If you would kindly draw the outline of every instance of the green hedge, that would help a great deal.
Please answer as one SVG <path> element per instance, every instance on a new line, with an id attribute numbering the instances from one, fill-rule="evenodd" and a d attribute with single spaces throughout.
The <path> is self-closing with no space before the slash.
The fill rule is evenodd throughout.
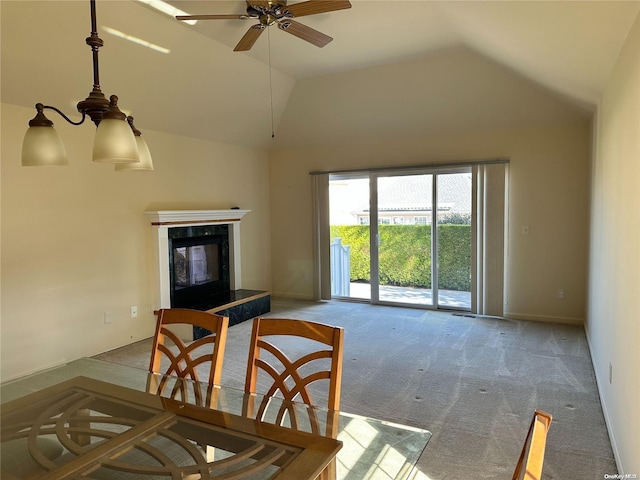
<path id="1" fill-rule="evenodd" d="M 431 225 L 379 225 L 380 241 L 380 284 L 431 288 Z M 464 291 L 471 291 L 471 233 L 469 225 L 446 225 L 437 225 L 439 233 L 439 253 L 440 259 L 438 284 L 440 289 Z M 370 282 L 370 259 L 369 226 L 364 225 L 354 226 L 331 226 L 331 238 L 341 238 L 342 244 L 350 246 L 350 278 L 352 282 L 361 281 Z"/>

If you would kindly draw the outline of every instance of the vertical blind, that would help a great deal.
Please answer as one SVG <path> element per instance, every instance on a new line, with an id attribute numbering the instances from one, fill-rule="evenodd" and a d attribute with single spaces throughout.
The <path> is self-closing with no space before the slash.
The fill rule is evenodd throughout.
<path id="1" fill-rule="evenodd" d="M 504 303 L 506 196 L 507 163 L 494 163 L 473 165 L 472 218 L 472 303 L 471 312 L 483 315 L 502 316 Z"/>
<path id="2" fill-rule="evenodd" d="M 329 173 L 312 175 L 313 209 L 312 217 L 313 221 L 313 276 L 314 300 L 327 300 L 331 299 L 331 275 L 330 252 L 330 229 L 329 186 Z"/>

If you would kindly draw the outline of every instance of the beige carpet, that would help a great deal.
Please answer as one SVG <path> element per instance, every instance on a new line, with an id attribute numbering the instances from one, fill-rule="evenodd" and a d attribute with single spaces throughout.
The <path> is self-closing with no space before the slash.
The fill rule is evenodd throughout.
<path id="1" fill-rule="evenodd" d="M 443 312 L 332 301 L 319 303 L 273 299 L 271 316 L 308 319 L 345 327 L 345 350 L 341 410 L 428 429 L 434 434 L 419 463 L 423 480 L 476 479 L 510 479 L 534 409 L 539 408 L 555 416 L 548 437 L 543 479 L 598 480 L 617 471 L 600 403 L 584 331 L 581 327 L 491 318 L 475 318 Z M 222 384 L 243 388 L 251 321 L 229 328 Z M 147 369 L 151 342 L 146 340 L 101 355 L 97 358 Z"/>

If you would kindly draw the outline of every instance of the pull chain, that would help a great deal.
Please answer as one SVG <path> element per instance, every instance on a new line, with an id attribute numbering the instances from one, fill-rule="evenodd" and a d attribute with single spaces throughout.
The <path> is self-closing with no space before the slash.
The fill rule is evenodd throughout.
<path id="1" fill-rule="evenodd" d="M 272 132 L 271 137 L 275 138 L 274 116 L 273 101 L 272 75 L 271 56 L 271 38 L 270 34 L 271 28 L 267 26 L 268 32 L 267 30 L 268 42 L 268 52 L 269 74 L 269 80 L 270 100 L 271 122 Z"/>

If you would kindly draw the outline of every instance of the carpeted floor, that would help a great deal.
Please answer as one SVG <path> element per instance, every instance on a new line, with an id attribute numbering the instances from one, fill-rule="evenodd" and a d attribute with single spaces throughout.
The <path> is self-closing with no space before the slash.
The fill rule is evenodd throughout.
<path id="1" fill-rule="evenodd" d="M 476 318 L 452 313 L 344 302 L 312 302 L 272 299 L 272 316 L 307 319 L 345 327 L 345 342 L 341 410 L 428 429 L 434 434 L 419 462 L 422 480 L 510 479 L 533 411 L 536 407 L 555 416 L 548 435 L 543 479 L 601 480 L 605 474 L 617 474 L 610 441 L 605 424 L 583 327 L 492 318 Z M 242 388 L 252 322 L 244 322 L 229 329 L 223 369 L 222 384 Z M 95 358 L 147 369 L 151 345 L 150 339 L 99 355 Z"/>

